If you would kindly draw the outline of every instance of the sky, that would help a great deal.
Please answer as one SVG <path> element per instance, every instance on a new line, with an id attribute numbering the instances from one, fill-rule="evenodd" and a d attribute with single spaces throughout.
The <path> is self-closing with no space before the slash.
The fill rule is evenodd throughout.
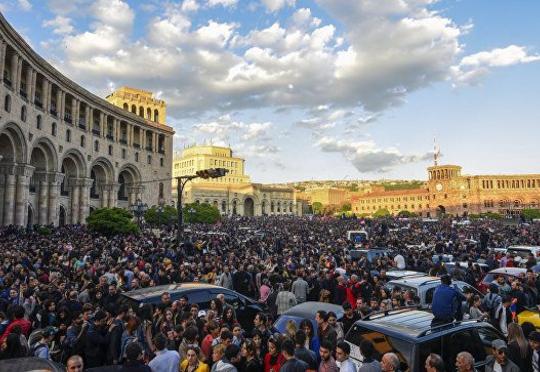
<path id="1" fill-rule="evenodd" d="M 177 151 L 188 145 L 207 143 L 232 146 L 234 154 L 246 158 L 246 171 L 255 182 L 280 182 L 319 179 L 427 179 L 426 167 L 433 164 L 434 141 L 440 149 L 441 163 L 462 165 L 464 174 L 540 173 L 538 164 L 540 129 L 540 22 L 540 1 L 534 0 L 279 0 L 0 0 L 0 11 L 36 51 L 65 75 L 102 98 L 122 85 L 151 90 L 168 104 L 167 121 L 175 130 L 174 147 Z"/>

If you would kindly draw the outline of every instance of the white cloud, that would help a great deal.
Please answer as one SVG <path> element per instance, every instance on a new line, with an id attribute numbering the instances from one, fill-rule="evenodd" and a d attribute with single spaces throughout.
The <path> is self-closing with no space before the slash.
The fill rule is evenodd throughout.
<path id="1" fill-rule="evenodd" d="M 460 63 L 452 68 L 454 82 L 457 84 L 474 84 L 478 83 L 480 79 L 490 72 L 492 68 L 512 66 L 513 65 L 540 61 L 540 55 L 529 55 L 525 47 L 513 45 L 503 48 L 497 48 L 490 51 L 484 51 L 466 56 L 460 61 Z"/>
<path id="2" fill-rule="evenodd" d="M 333 137 L 322 137 L 315 145 L 324 152 L 336 153 L 340 153 L 348 160 L 352 163 L 359 172 L 371 173 L 383 173 L 388 171 L 392 168 L 399 165 L 428 160 L 432 154 L 428 153 L 419 155 L 404 155 L 394 148 L 385 148 L 387 149 L 378 148 L 373 141 L 367 141 L 351 142 L 337 139 Z"/>
<path id="3" fill-rule="evenodd" d="M 209 5 L 207 6 L 214 7 L 220 5 L 224 7 L 231 7 L 236 5 L 238 1 L 239 0 L 208 0 L 207 4 Z"/>
<path id="4" fill-rule="evenodd" d="M 291 7 L 295 6 L 295 4 L 296 0 L 261 0 L 265 7 L 271 12 L 275 12 L 286 6 L 290 6 Z"/>
<path id="5" fill-rule="evenodd" d="M 135 16 L 134 12 L 127 3 L 121 0 L 96 0 L 91 8 L 94 16 L 98 21 L 106 25 L 121 31 L 128 31 L 132 26 Z"/>
<path id="6" fill-rule="evenodd" d="M 24 11 L 29 11 L 32 9 L 32 5 L 29 0 L 18 0 L 18 4 L 20 8 Z"/>
<path id="7" fill-rule="evenodd" d="M 58 15 L 53 19 L 48 20 L 43 22 L 43 27 L 49 27 L 53 28 L 53 33 L 61 35 L 73 33 L 74 29 L 71 19 L 62 15 Z"/>
<path id="8" fill-rule="evenodd" d="M 181 7 L 181 10 L 185 12 L 194 12 L 198 10 L 199 9 L 199 5 L 197 1 L 198 0 L 184 0 Z"/>

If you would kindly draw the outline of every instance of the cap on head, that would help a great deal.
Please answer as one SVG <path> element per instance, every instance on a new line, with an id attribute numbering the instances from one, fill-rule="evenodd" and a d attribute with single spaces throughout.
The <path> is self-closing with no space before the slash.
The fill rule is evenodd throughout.
<path id="1" fill-rule="evenodd" d="M 493 343 L 491 344 L 492 348 L 497 349 L 495 350 L 507 349 L 507 345 L 506 344 L 503 340 L 499 339 L 497 339 L 491 342 Z"/>

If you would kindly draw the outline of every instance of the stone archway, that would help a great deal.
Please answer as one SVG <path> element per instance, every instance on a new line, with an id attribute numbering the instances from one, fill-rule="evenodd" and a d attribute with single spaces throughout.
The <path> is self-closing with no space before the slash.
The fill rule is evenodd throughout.
<path id="1" fill-rule="evenodd" d="M 61 168 L 61 172 L 64 176 L 60 186 L 61 193 L 62 197 L 67 198 L 70 206 L 70 223 L 73 224 L 84 222 L 88 213 L 89 197 L 89 192 L 90 184 L 85 177 L 87 173 L 85 160 L 80 152 L 76 150 L 69 150 L 62 159 Z"/>
<path id="2" fill-rule="evenodd" d="M 31 205 L 28 205 L 27 208 L 27 223 L 26 221 L 27 228 L 32 228 L 34 224 L 34 214 Z"/>
<path id="3" fill-rule="evenodd" d="M 90 178 L 92 181 L 90 189 L 90 199 L 99 200 L 100 207 L 107 207 L 111 208 L 116 206 L 116 185 L 114 174 L 114 168 L 108 159 L 102 158 L 98 158 L 92 165 L 90 169 Z"/>
<path id="4" fill-rule="evenodd" d="M 134 204 L 137 199 L 142 199 L 142 195 L 141 177 L 139 172 L 137 168 L 132 165 L 128 165 L 121 169 L 118 175 L 118 189 L 117 193 L 118 201 L 127 202 L 127 206 L 128 205 Z"/>
<path id="5" fill-rule="evenodd" d="M 66 211 L 64 207 L 65 206 L 60 205 L 59 210 L 59 221 L 58 225 L 61 227 L 65 225 L 66 223 Z"/>
<path id="6" fill-rule="evenodd" d="M 30 153 L 30 164 L 34 169 L 34 173 L 30 179 L 29 188 L 30 193 L 35 193 L 36 207 L 36 215 L 34 219 L 34 224 L 45 225 L 49 223 L 56 223 L 56 211 L 58 199 L 57 168 L 58 158 L 54 144 L 48 138 L 41 138 L 36 141 Z"/>
<path id="7" fill-rule="evenodd" d="M 244 200 L 244 216 L 249 217 L 253 217 L 254 215 L 254 200 L 250 197 L 249 197 Z"/>

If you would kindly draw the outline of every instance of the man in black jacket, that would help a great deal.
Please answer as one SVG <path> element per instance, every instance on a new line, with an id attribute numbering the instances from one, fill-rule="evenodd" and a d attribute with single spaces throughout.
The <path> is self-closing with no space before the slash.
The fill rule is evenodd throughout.
<path id="1" fill-rule="evenodd" d="M 100 310 L 94 315 L 94 319 L 90 323 L 88 329 L 84 353 L 86 358 L 84 363 L 87 368 L 91 368 L 104 365 L 106 360 L 106 352 L 109 340 L 108 336 L 107 321 L 107 315 L 104 311 Z"/>
<path id="2" fill-rule="evenodd" d="M 301 360 L 295 358 L 295 343 L 291 339 L 287 338 L 283 342 L 281 346 L 282 354 L 286 361 L 280 368 L 280 372 L 305 372 L 308 368 L 308 364 Z"/>
<path id="3" fill-rule="evenodd" d="M 297 330 L 295 336 L 296 348 L 294 352 L 294 357 L 304 362 L 308 365 L 308 369 L 313 370 L 318 370 L 318 364 L 317 360 L 316 355 L 313 351 L 305 347 L 306 337 L 306 333 L 302 330 Z"/>
<path id="4" fill-rule="evenodd" d="M 111 325 L 111 328 L 109 332 L 109 343 L 107 353 L 107 360 L 109 364 L 119 364 L 121 360 L 121 339 L 125 328 L 124 325 L 124 319 L 127 314 L 129 308 L 126 304 L 122 304 L 119 308 L 116 316 Z"/>

